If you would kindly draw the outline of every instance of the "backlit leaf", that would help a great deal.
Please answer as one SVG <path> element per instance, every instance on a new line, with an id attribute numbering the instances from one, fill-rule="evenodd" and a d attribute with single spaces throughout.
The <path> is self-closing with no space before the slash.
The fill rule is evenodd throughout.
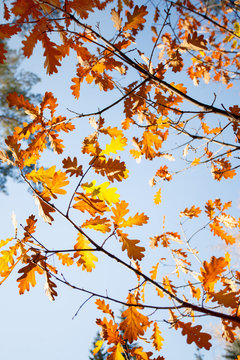
<path id="1" fill-rule="evenodd" d="M 153 345 L 155 349 L 155 350 L 159 351 L 162 347 L 163 346 L 163 342 L 164 338 L 161 336 L 161 332 L 156 322 L 154 323 L 153 336 L 152 334 L 151 338 L 153 341 Z"/>
<path id="2" fill-rule="evenodd" d="M 147 328 L 150 324 L 148 317 L 142 314 L 138 311 L 136 307 L 129 306 L 127 310 L 125 310 L 122 314 L 122 318 L 125 318 L 124 319 L 120 324 L 120 330 L 123 331 L 123 338 L 128 340 L 130 344 L 131 343 L 139 338 L 139 336 L 145 335 L 144 334 Z M 128 303 L 131 304 L 136 304 L 136 301 L 134 295 L 130 293 L 128 296 Z"/>
<path id="3" fill-rule="evenodd" d="M 96 216 L 96 217 L 85 221 L 82 225 L 83 228 L 89 228 L 94 230 L 99 231 L 103 233 L 110 232 L 111 230 L 111 221 L 106 218 L 100 218 L 100 216 Z"/>
<path id="4" fill-rule="evenodd" d="M 98 259 L 91 250 L 90 242 L 80 233 L 79 233 L 77 238 L 77 242 L 74 246 L 74 249 L 83 249 L 88 251 L 81 251 L 79 250 L 74 253 L 74 258 L 79 258 L 77 261 L 77 265 L 82 267 L 82 269 L 88 271 L 86 272 L 90 272 L 96 267 L 94 263 L 98 261 Z"/>

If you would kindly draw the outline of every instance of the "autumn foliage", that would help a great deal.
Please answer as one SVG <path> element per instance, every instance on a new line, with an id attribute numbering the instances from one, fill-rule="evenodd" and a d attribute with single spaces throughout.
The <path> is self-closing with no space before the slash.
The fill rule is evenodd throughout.
<path id="1" fill-rule="evenodd" d="M 185 337 L 187 343 L 209 350 L 211 346 L 211 336 L 198 322 L 198 315 L 220 319 L 224 339 L 233 343 L 240 325 L 239 308 L 240 272 L 231 267 L 231 247 L 239 241 L 235 235 L 240 227 L 240 220 L 231 215 L 232 200 L 205 199 L 205 208 L 189 202 L 189 206 L 180 212 L 180 221 L 198 221 L 200 217 L 205 219 L 204 229 L 209 228 L 208 235 L 216 237 L 223 246 L 222 255 L 207 257 L 192 246 L 191 239 L 180 234 L 178 230 L 166 231 L 164 222 L 162 233 L 150 234 L 148 244 L 132 237 L 132 227 L 143 226 L 150 220 L 150 214 L 146 214 L 118 195 L 118 184 L 126 181 L 132 171 L 119 154 L 128 154 L 141 164 L 145 176 L 144 163 L 155 160 L 156 171 L 148 176 L 151 186 L 156 189 L 153 199 L 153 207 L 160 206 L 163 194 L 162 185 L 167 186 L 176 175 L 171 168 L 171 161 L 180 156 L 186 165 L 185 170 L 195 171 L 206 163 L 216 183 L 228 180 L 230 185 L 239 168 L 240 132 L 240 106 L 215 106 L 214 94 L 207 104 L 192 96 L 188 89 L 190 81 L 197 85 L 221 83 L 226 93 L 240 77 L 240 25 L 238 21 L 239 2 L 224 2 L 218 13 L 208 9 L 205 1 L 151 1 L 144 5 L 139 1 L 127 0 L 18 0 L 4 2 L 4 20 L 0 27 L 0 38 L 4 40 L 23 33 L 21 45 L 24 56 L 30 59 L 37 43 L 41 43 L 43 50 L 42 65 L 50 76 L 57 72 L 65 57 L 74 55 L 77 59 L 76 74 L 71 80 L 70 92 L 75 99 L 81 99 L 81 91 L 89 85 L 98 87 L 99 92 L 119 94 L 108 106 L 91 109 L 88 114 L 75 112 L 73 117 L 58 114 L 58 101 L 52 92 L 46 91 L 40 104 L 34 105 L 18 93 L 10 93 L 7 98 L 8 106 L 24 110 L 29 116 L 29 121 L 20 126 L 5 140 L 10 156 L 4 149 L 0 151 L 0 160 L 17 168 L 26 185 L 32 193 L 40 216 L 29 214 L 22 232 L 20 228 L 13 237 L 1 241 L 0 274 L 2 283 L 15 271 L 19 273 L 17 281 L 20 295 L 30 291 L 44 275 L 46 293 L 52 301 L 56 299 L 58 282 L 90 294 L 96 299 L 96 306 L 104 315 L 95 321 L 101 330 L 102 341 L 96 345 L 95 354 L 104 342 L 108 345 L 108 360 L 124 360 L 126 351 L 138 360 L 163 360 L 161 350 L 164 345 L 164 329 L 157 321 L 161 310 L 170 312 L 166 322 Z M 66 265 L 74 271 L 95 272 L 101 256 L 110 258 L 136 277 L 136 287 L 118 299 L 112 298 L 104 293 L 96 294 L 93 289 L 84 290 L 61 277 L 58 270 Z M 53 227 L 56 214 L 75 229 L 77 235 L 62 249 L 54 250 L 34 235 L 41 218 Z M 72 157 L 66 154 L 63 138 L 71 137 L 80 119 L 89 121 L 93 130 L 81 143 L 81 154 Z M 169 260 L 175 265 L 175 272 L 162 274 L 159 270 L 166 261 L 164 257 L 155 263 L 151 263 L 151 254 L 160 248 L 168 249 Z M 108 26 L 114 28 L 114 37 L 110 37 L 96 25 L 95 15 L 110 17 Z M 46 167 L 41 164 L 41 155 L 48 151 L 50 147 L 62 164 Z M 122 121 L 114 127 L 108 117 L 108 110 L 114 110 L 119 103 L 123 106 Z M 111 308 L 111 301 L 126 305 L 120 324 Z M 171 149 L 176 137 L 184 139 L 175 154 Z M 6 50 L 1 42 L 0 63 L 6 61 Z M 146 296 L 151 286 L 157 295 L 153 301 Z M 118 245 L 118 251 L 112 251 L 108 245 L 110 239 Z M 148 50 L 144 50 L 143 34 L 148 34 Z M 141 264 L 148 255 L 151 266 L 147 268 Z M 150 309 L 159 311 L 156 319 L 154 311 L 149 317 L 145 311 Z M 58 200 L 65 197 L 65 208 L 58 206 Z M 145 338 L 152 346 L 152 351 L 145 350 Z M 138 344 L 128 349 L 124 346 L 126 341 Z M 87 168 L 82 163 L 82 157 L 89 159 Z M 77 223 L 75 213 L 79 213 Z"/>

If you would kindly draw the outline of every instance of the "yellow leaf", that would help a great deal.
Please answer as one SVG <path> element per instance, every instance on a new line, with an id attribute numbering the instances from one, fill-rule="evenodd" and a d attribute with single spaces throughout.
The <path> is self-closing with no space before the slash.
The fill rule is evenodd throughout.
<path id="1" fill-rule="evenodd" d="M 191 164 L 191 166 L 195 166 L 199 164 L 200 162 L 200 158 L 195 158 Z"/>
<path id="2" fill-rule="evenodd" d="M 103 340 L 98 340 L 95 344 L 96 348 L 92 351 L 94 356 L 98 353 L 102 346 L 104 342 Z"/>
<path id="3" fill-rule="evenodd" d="M 125 360 L 125 358 L 122 354 L 124 351 L 122 346 L 119 342 L 117 345 L 109 349 L 109 351 L 112 351 L 110 355 L 109 355 L 107 359 L 110 360 Z"/>
<path id="4" fill-rule="evenodd" d="M 100 155 L 110 155 L 108 154 L 113 153 L 115 154 L 119 151 L 123 151 L 127 144 L 127 140 L 125 137 L 121 136 L 117 136 L 116 138 L 111 137 L 111 143 L 106 145 L 106 146 L 105 150 L 102 151 Z"/>
<path id="5" fill-rule="evenodd" d="M 162 200 L 161 195 L 161 189 L 160 187 L 156 193 L 155 192 L 154 198 L 154 202 L 156 205 L 160 204 Z"/>
<path id="6" fill-rule="evenodd" d="M 94 267 L 95 269 L 95 264 L 93 263 L 98 261 L 98 258 L 91 252 L 92 248 L 89 246 L 90 242 L 79 232 L 77 239 L 77 243 L 74 245 L 74 249 L 77 250 L 74 254 L 74 258 L 80 257 L 77 261 L 77 265 L 82 267 L 82 269 L 88 271 L 86 272 L 91 272 Z M 80 251 L 84 249 L 85 251 Z"/>
<path id="7" fill-rule="evenodd" d="M 85 183 L 81 185 L 84 190 L 85 190 L 87 194 L 91 194 L 93 198 L 98 198 L 98 199 L 106 201 L 109 205 L 112 205 L 112 203 L 117 203 L 119 199 L 120 195 L 116 193 L 117 188 L 109 188 L 107 187 L 111 184 L 109 182 L 105 182 L 97 186 L 95 186 L 96 182 L 94 179 L 91 183 Z"/>

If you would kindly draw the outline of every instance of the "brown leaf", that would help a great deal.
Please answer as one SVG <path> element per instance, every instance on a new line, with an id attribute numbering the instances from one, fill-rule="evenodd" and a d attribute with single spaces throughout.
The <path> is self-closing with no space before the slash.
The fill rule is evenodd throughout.
<path id="1" fill-rule="evenodd" d="M 202 326 L 200 325 L 194 326 L 193 327 L 191 322 L 187 323 L 184 323 L 180 321 L 177 321 L 175 325 L 175 329 L 181 328 L 182 330 L 182 335 L 187 335 L 187 343 L 190 344 L 193 342 L 200 348 L 204 348 L 208 351 L 212 345 L 209 341 L 211 339 L 211 335 L 201 332 Z"/>
<path id="2" fill-rule="evenodd" d="M 34 194 L 33 196 L 35 200 L 36 205 L 38 206 L 39 216 L 41 216 L 45 222 L 49 223 L 51 226 L 51 224 L 54 219 L 50 214 L 51 212 L 55 212 L 55 210 L 49 205 L 45 202 L 38 196 Z M 49 201 L 50 199 L 51 198 L 46 198 L 46 201 Z"/>
<path id="3" fill-rule="evenodd" d="M 119 181 L 119 182 L 128 177 L 128 171 L 126 167 L 125 163 L 117 159 L 113 159 L 109 158 L 108 160 L 104 157 L 101 156 L 96 159 L 93 163 L 93 168 L 97 174 L 101 174 L 102 176 L 106 175 L 109 180 L 109 181 L 113 182 L 115 180 Z"/>
<path id="4" fill-rule="evenodd" d="M 82 165 L 77 166 L 77 159 L 75 156 L 72 161 L 70 157 L 67 158 L 62 160 L 64 170 L 65 168 L 66 170 L 67 168 L 66 173 L 70 173 L 70 177 L 71 176 L 75 175 L 76 177 L 81 176 L 83 175 L 82 166 Z"/>

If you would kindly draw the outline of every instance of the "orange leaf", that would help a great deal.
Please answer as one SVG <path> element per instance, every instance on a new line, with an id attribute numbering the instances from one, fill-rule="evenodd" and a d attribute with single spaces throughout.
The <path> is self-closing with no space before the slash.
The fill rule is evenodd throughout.
<path id="1" fill-rule="evenodd" d="M 95 199 L 91 197 L 91 194 L 76 193 L 77 196 L 73 199 L 77 201 L 73 206 L 73 208 L 74 208 L 81 211 L 82 212 L 88 211 L 89 215 L 95 216 L 97 213 L 102 214 L 106 211 L 109 211 L 109 209 L 105 202 L 105 201 L 99 199 Z"/>
<path id="2" fill-rule="evenodd" d="M 104 316 L 103 320 L 99 319 L 96 320 L 97 325 L 102 326 L 101 337 L 109 343 L 107 344 L 115 344 L 119 342 L 120 338 L 117 324 L 114 324 L 112 318 L 109 322 Z"/>
<path id="3" fill-rule="evenodd" d="M 184 211 L 180 212 L 180 217 L 186 216 L 190 218 L 190 219 L 194 217 L 198 217 L 201 212 L 201 210 L 198 206 L 197 208 L 193 205 L 189 210 L 187 207 Z"/>
<path id="4" fill-rule="evenodd" d="M 36 183 L 41 182 L 43 186 L 42 196 L 47 197 L 51 196 L 56 199 L 58 197 L 54 194 L 66 194 L 66 190 L 62 189 L 61 188 L 67 185 L 69 182 L 65 173 L 61 172 L 61 170 L 56 171 L 56 166 L 53 166 L 48 169 L 46 169 L 46 170 L 42 167 L 37 170 L 33 170 L 25 176 L 29 180 L 31 180 Z"/>
<path id="5" fill-rule="evenodd" d="M 152 266 L 152 270 L 150 271 L 151 277 L 152 280 L 156 280 L 157 276 L 158 266 L 159 268 L 159 262 L 154 266 Z"/>
<path id="6" fill-rule="evenodd" d="M 123 219 L 123 221 L 121 225 L 121 227 L 131 227 L 135 225 L 140 226 L 147 223 L 149 218 L 148 216 L 147 216 L 143 213 L 140 214 L 136 213 L 132 218 L 131 216 L 126 220 Z"/>
<path id="7" fill-rule="evenodd" d="M 130 14 L 130 12 L 127 13 L 127 21 L 124 27 L 125 32 L 127 30 L 138 29 L 142 24 L 146 22 L 146 19 L 144 19 L 144 15 L 145 17 L 148 13 L 146 9 L 147 9 L 147 7 L 143 5 L 140 7 L 139 8 L 137 4 L 134 9 L 133 14 Z"/>
<path id="8" fill-rule="evenodd" d="M 97 299 L 95 303 L 96 304 L 98 309 L 102 311 L 104 313 L 109 314 L 114 320 L 114 315 L 113 311 L 109 308 L 109 304 L 105 304 L 105 301 L 100 299 Z"/>
<path id="9" fill-rule="evenodd" d="M 47 74 L 51 75 L 52 74 L 55 72 L 57 73 L 58 72 L 57 67 L 61 65 L 59 61 L 59 59 L 62 55 L 61 53 L 56 47 L 55 43 L 51 42 L 48 36 L 44 33 L 41 38 L 42 44 L 45 50 L 44 52 L 44 56 L 46 57 L 44 64 L 44 68 L 48 69 L 47 70 Z"/>
<path id="10" fill-rule="evenodd" d="M 124 318 L 125 319 L 121 322 L 119 327 L 122 332 L 123 330 L 123 338 L 130 342 L 131 343 L 139 338 L 139 336 L 142 336 L 150 324 L 148 317 L 142 314 L 138 311 L 136 307 L 130 306 L 129 306 L 127 310 L 125 310 L 122 314 L 122 318 Z M 130 293 L 128 296 L 128 303 L 131 304 L 136 304 L 136 300 L 133 294 Z"/>
<path id="11" fill-rule="evenodd" d="M 96 216 L 96 217 L 85 221 L 81 226 L 84 228 L 89 228 L 97 231 L 101 231 L 103 233 L 110 232 L 111 230 L 111 221 L 106 218 L 100 218 L 100 216 Z"/>
<path id="12" fill-rule="evenodd" d="M 0 64 L 3 64 L 6 59 L 5 53 L 6 55 L 7 51 L 5 48 L 3 43 L 0 43 Z"/>
<path id="13" fill-rule="evenodd" d="M 141 241 L 137 240 L 128 239 L 126 234 L 123 233 L 118 230 L 118 234 L 120 237 L 120 242 L 124 243 L 123 244 L 122 247 L 122 251 L 127 250 L 128 257 L 131 259 L 138 260 L 140 260 L 141 261 L 144 256 L 143 251 L 144 253 L 145 249 L 146 248 L 136 245 Z"/>
<path id="14" fill-rule="evenodd" d="M 163 343 L 162 345 L 164 339 L 161 335 L 161 332 L 156 322 L 154 324 L 153 334 L 150 339 L 154 340 L 153 341 L 153 345 L 155 349 L 155 350 L 159 351 L 162 347 Z"/>
<path id="15" fill-rule="evenodd" d="M 112 207 L 112 211 L 114 215 L 110 217 L 113 219 L 114 224 L 118 226 L 119 227 L 124 220 L 124 216 L 129 212 L 128 205 L 128 203 L 123 200 L 124 201 L 119 202 L 115 204 L 116 208 Z"/>
<path id="16" fill-rule="evenodd" d="M 214 256 L 212 256 L 209 264 L 206 260 L 203 263 L 203 268 L 200 269 L 201 273 L 201 276 L 199 276 L 199 280 L 203 283 L 203 286 L 206 291 L 213 291 L 215 283 L 219 280 L 220 276 L 225 270 L 225 269 L 228 264 L 226 261 L 223 257 L 217 258 Z"/>
<path id="17" fill-rule="evenodd" d="M 62 254 L 64 253 L 56 253 L 56 254 L 58 258 L 62 263 L 62 265 L 64 265 L 71 266 L 74 262 L 72 257 L 70 257 L 68 253 Z"/>
<path id="18" fill-rule="evenodd" d="M 201 295 L 201 290 L 199 288 L 195 288 L 191 283 L 189 280 L 188 282 L 190 286 L 192 296 L 198 300 L 200 299 Z"/>
<path id="19" fill-rule="evenodd" d="M 25 232 L 24 235 L 24 240 L 26 241 L 30 239 L 31 238 L 31 234 L 33 234 L 34 233 L 36 228 L 35 223 L 36 225 L 37 220 L 34 215 L 32 215 L 25 221 L 27 222 L 27 226 L 24 227 Z"/>

